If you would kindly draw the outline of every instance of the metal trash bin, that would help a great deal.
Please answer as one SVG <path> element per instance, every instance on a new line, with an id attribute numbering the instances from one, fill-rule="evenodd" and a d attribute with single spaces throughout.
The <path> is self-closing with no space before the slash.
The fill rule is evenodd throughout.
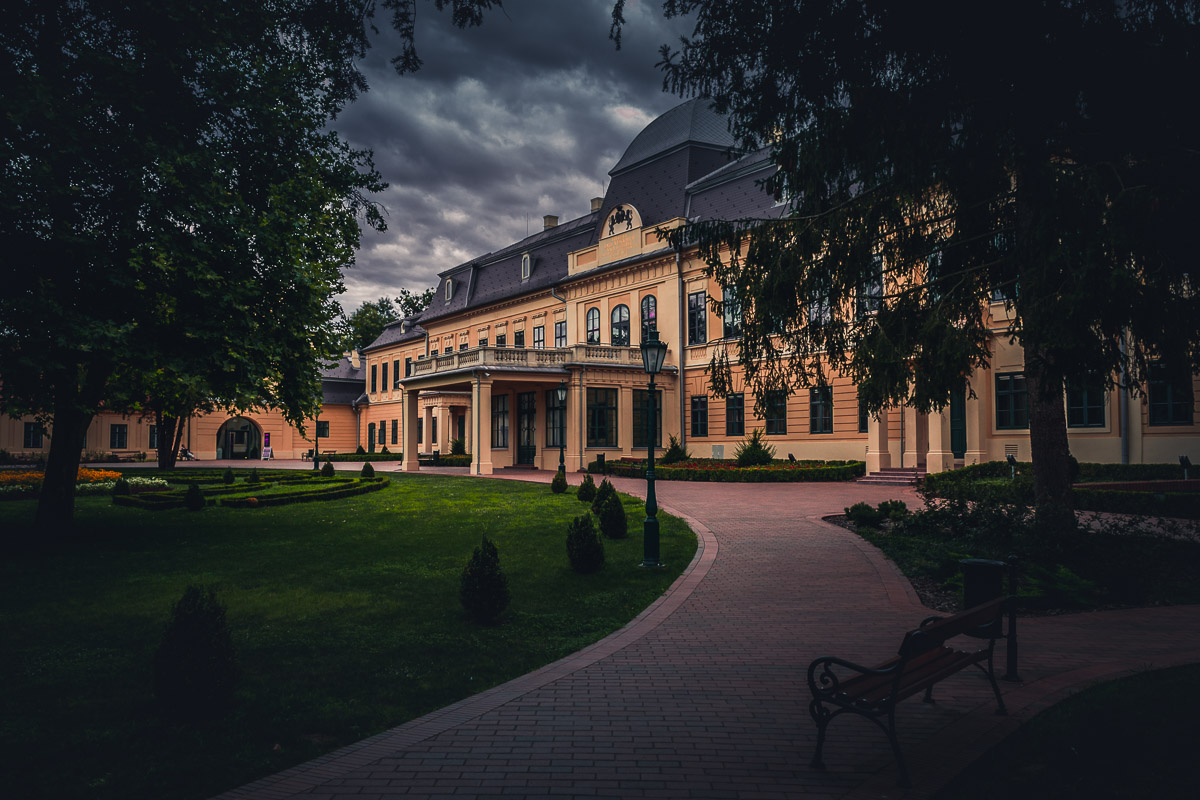
<path id="1" fill-rule="evenodd" d="M 1003 586 L 1005 569 L 1008 565 L 1002 561 L 972 558 L 960 560 L 963 576 L 963 610 L 971 608 L 1004 596 Z M 1002 635 L 1000 621 L 998 620 L 974 631 L 970 634 L 985 639 Z"/>

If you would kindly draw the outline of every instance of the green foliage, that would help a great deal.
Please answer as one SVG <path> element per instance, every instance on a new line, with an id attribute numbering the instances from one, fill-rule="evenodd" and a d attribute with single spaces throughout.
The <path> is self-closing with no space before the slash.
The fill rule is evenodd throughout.
<path id="1" fill-rule="evenodd" d="M 154 694 L 161 714 L 168 720 L 193 722 L 225 713 L 231 707 L 237 674 L 233 645 L 226 618 L 226 607 L 217 599 L 213 589 L 188 585 L 179 601 L 174 604 L 160 645 L 154 657 Z"/>
<path id="2" fill-rule="evenodd" d="M 585 475 L 577 492 L 577 499 L 582 502 L 593 502 L 596 496 L 597 488 L 590 472 Z"/>
<path id="3" fill-rule="evenodd" d="M 615 489 L 606 477 L 597 488 L 591 507 L 592 513 L 599 515 L 601 508 L 608 498 L 615 495 Z"/>
<path id="4" fill-rule="evenodd" d="M 365 478 L 370 478 L 375 476 L 375 470 L 370 462 L 365 462 L 360 471 L 360 475 Z"/>
<path id="5" fill-rule="evenodd" d="M 258 468 L 252 468 L 249 474 L 246 479 L 246 483 L 251 484 L 257 484 L 261 482 L 261 479 L 258 472 Z"/>
<path id="6" fill-rule="evenodd" d="M 564 472 L 556 471 L 555 475 L 551 482 L 551 489 L 553 493 L 560 494 L 566 492 L 568 485 Z"/>
<path id="7" fill-rule="evenodd" d="M 865 474 L 865 462 L 858 461 L 846 462 L 835 461 L 821 462 L 773 462 L 765 466 L 739 467 L 733 462 L 708 459 L 692 459 L 675 466 L 656 466 L 656 478 L 664 480 L 720 482 L 823 482 L 852 480 Z M 610 474 L 623 477 L 644 478 L 645 465 L 643 461 L 621 461 L 606 461 L 605 469 Z"/>
<path id="8" fill-rule="evenodd" d="M 233 484 L 235 481 L 235 476 L 232 468 L 226 468 L 222 475 L 222 481 L 226 484 Z"/>
<path id="9" fill-rule="evenodd" d="M 683 446 L 675 435 L 669 434 L 669 447 L 663 455 L 660 462 L 665 465 L 673 464 L 691 459 L 691 455 L 687 449 Z"/>
<path id="10" fill-rule="evenodd" d="M 112 496 L 128 496 L 132 494 L 132 490 L 128 481 L 125 477 L 120 477 L 114 484 L 112 491 Z"/>
<path id="11" fill-rule="evenodd" d="M 905 502 L 901 500 L 887 500 L 880 503 L 878 507 L 879 514 L 893 521 L 901 519 L 908 515 L 909 511 Z"/>
<path id="12" fill-rule="evenodd" d="M 380 455 L 390 455 L 390 451 L 386 445 L 383 445 L 380 450 Z"/>
<path id="13" fill-rule="evenodd" d="M 863 502 L 858 502 L 844 509 L 846 514 L 851 521 L 858 525 L 873 527 L 878 527 L 886 516 L 879 510 L 867 503 Z"/>
<path id="14" fill-rule="evenodd" d="M 450 455 L 466 455 L 465 440 L 460 437 L 451 439 L 450 444 Z"/>
<path id="15" fill-rule="evenodd" d="M 364 301 L 357 310 L 343 320 L 348 332 L 347 344 L 349 349 L 363 350 L 380 336 L 388 323 L 399 320 L 400 316 L 392 300 L 386 297 L 381 297 L 375 301 Z"/>
<path id="16" fill-rule="evenodd" d="M 626 511 L 620 497 L 613 491 L 605 497 L 600 506 L 598 514 L 600 531 L 606 537 L 612 539 L 624 539 L 628 534 L 628 524 Z"/>
<path id="17" fill-rule="evenodd" d="M 568 535 L 566 544 L 569 561 L 573 570 L 579 573 L 588 574 L 595 572 L 603 566 L 605 556 L 603 543 L 597 533 L 590 514 L 586 513 L 573 519 L 568 529 Z"/>
<path id="18" fill-rule="evenodd" d="M 736 462 L 739 467 L 745 467 L 767 465 L 773 460 L 776 452 L 775 448 L 767 443 L 762 429 L 753 429 L 748 438 L 739 443 L 734 454 Z"/>
<path id="19" fill-rule="evenodd" d="M 357 446 L 355 453 L 357 455 L 367 455 L 367 452 L 361 444 Z"/>
<path id="20" fill-rule="evenodd" d="M 463 606 L 471 617 L 479 623 L 488 624 L 495 622 L 508 606 L 511 599 L 507 579 L 501 568 L 498 552 L 494 544 L 484 535 L 480 546 L 475 549 L 460 578 L 460 599 Z"/>
<path id="21" fill-rule="evenodd" d="M 326 461 L 320 468 L 320 474 L 324 477 L 332 477 L 337 473 L 331 462 Z"/>
<path id="22" fill-rule="evenodd" d="M 205 506 L 206 502 L 199 485 L 194 482 L 188 486 L 185 496 L 184 503 L 186 508 L 190 511 L 201 511 Z"/>

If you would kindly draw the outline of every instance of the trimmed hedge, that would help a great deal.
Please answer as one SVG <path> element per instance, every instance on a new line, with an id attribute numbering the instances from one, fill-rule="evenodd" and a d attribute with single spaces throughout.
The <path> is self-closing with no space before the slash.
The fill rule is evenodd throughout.
<path id="1" fill-rule="evenodd" d="M 1200 493 L 1167 493 L 1150 491 L 1144 492 L 1076 488 L 1073 494 L 1077 511 L 1081 510 L 1193 519 L 1200 519 Z"/>
<path id="2" fill-rule="evenodd" d="M 857 461 L 844 462 L 834 461 L 823 462 L 803 461 L 796 462 L 776 461 L 779 466 L 707 468 L 703 469 L 655 465 L 655 479 L 667 480 L 713 482 L 821 482 L 850 481 L 865 474 L 865 462 Z M 641 479 L 645 477 L 645 461 L 623 461 L 605 462 L 604 473 L 613 475 Z M 599 471 L 598 462 L 592 462 L 588 468 L 588 472 Z"/>
<path id="3" fill-rule="evenodd" d="M 390 481 L 385 477 L 353 479 L 348 485 L 337 484 L 326 489 L 258 497 L 220 499 L 220 505 L 233 508 L 258 508 L 287 505 L 297 503 L 330 500 L 347 498 L 380 490 L 389 485 Z"/>
<path id="4" fill-rule="evenodd" d="M 398 451 L 394 453 L 345 453 L 319 454 L 319 462 L 354 462 L 377 461 L 393 461 L 402 460 L 402 453 Z"/>

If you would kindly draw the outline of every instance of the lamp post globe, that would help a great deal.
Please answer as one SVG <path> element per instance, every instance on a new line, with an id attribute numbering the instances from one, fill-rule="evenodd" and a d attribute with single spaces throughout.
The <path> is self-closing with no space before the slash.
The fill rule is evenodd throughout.
<path id="1" fill-rule="evenodd" d="M 644 542 L 642 567 L 661 567 L 659 527 L 654 482 L 655 435 L 657 431 L 657 408 L 655 384 L 655 375 L 661 371 L 667 349 L 667 343 L 660 341 L 656 329 L 647 332 L 640 346 L 644 368 L 649 377 L 649 402 L 646 437 L 648 453 L 646 476 L 647 483 L 646 510 L 647 517 L 644 522 L 643 537 Z"/>

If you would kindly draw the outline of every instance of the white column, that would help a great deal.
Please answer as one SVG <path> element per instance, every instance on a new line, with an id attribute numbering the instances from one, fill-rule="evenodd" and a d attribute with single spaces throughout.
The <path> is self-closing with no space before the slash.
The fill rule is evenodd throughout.
<path id="1" fill-rule="evenodd" d="M 472 463 L 472 474 L 483 475 L 489 475 L 493 473 L 493 465 L 491 459 L 490 419 L 492 400 L 492 380 L 489 378 L 479 379 L 477 393 L 472 406 L 472 416 L 471 427 L 479 435 L 474 443 Z"/>
<path id="2" fill-rule="evenodd" d="M 420 393 L 416 390 L 402 390 L 402 421 L 403 451 L 402 470 L 406 472 L 415 472 L 419 470 L 417 435 L 417 428 L 419 403 L 418 398 Z"/>
<path id="3" fill-rule="evenodd" d="M 889 449 L 889 434 L 888 409 L 884 408 L 878 415 L 870 415 L 868 419 L 868 440 L 866 458 L 866 472 L 876 472 L 891 466 L 891 457 Z"/>
<path id="4" fill-rule="evenodd" d="M 926 459 L 926 469 L 928 473 L 942 472 L 953 468 L 953 454 L 950 449 L 949 411 L 945 409 L 939 412 L 931 412 L 928 416 L 928 451 Z"/>

